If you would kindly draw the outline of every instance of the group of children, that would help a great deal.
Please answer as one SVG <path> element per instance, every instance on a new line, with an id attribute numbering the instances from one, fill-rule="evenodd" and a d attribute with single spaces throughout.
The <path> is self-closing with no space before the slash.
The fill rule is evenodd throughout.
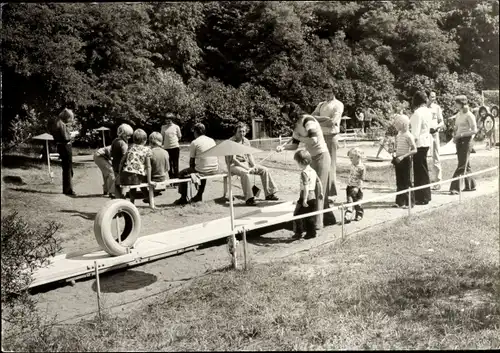
<path id="1" fill-rule="evenodd" d="M 301 172 L 300 177 L 300 193 L 299 198 L 296 203 L 296 207 L 294 212 L 294 216 L 302 215 L 313 212 L 317 209 L 317 205 L 322 201 L 324 197 L 322 184 L 316 172 L 311 166 L 312 158 L 309 152 L 305 150 L 300 150 L 295 153 L 294 158 Z M 362 162 L 363 152 L 358 148 L 351 148 L 348 153 L 351 163 L 350 171 L 346 189 L 347 202 L 352 203 L 357 202 L 363 199 L 363 182 L 366 176 L 366 168 Z M 316 237 L 316 216 L 312 216 L 301 219 L 294 220 L 294 232 L 293 239 L 297 240 L 302 238 L 303 233 L 306 232 L 304 239 L 310 239 Z M 353 220 L 358 221 L 362 220 L 364 212 L 362 205 L 356 205 L 346 210 L 344 217 L 344 223 L 349 223 Z M 353 215 L 353 208 L 356 213 Z"/>
<path id="2" fill-rule="evenodd" d="M 393 157 L 392 162 L 395 168 L 397 191 L 406 190 L 411 187 L 411 156 L 417 152 L 415 139 L 409 131 L 410 120 L 405 114 L 397 114 L 387 136 L 394 137 L 391 152 Z M 300 150 L 295 153 L 294 159 L 301 170 L 300 179 L 300 193 L 293 216 L 305 214 L 316 210 L 316 205 L 324 198 L 321 183 L 316 173 L 310 166 L 311 160 L 310 154 L 304 150 Z M 346 189 L 347 203 L 354 203 L 363 200 L 363 182 L 366 178 L 366 168 L 363 162 L 363 152 L 358 148 L 351 148 L 348 153 L 351 163 Z M 304 239 L 314 238 L 316 231 L 316 217 L 312 216 L 294 221 L 294 239 L 302 239 L 302 233 L 306 232 Z M 364 213 L 362 205 L 356 205 L 345 210 L 344 223 L 349 223 L 353 220 L 358 221 L 362 220 Z M 395 202 L 398 207 L 407 208 L 415 204 L 414 193 L 412 192 L 409 199 L 407 192 L 396 196 Z"/>
<path id="3" fill-rule="evenodd" d="M 154 132 L 149 135 L 149 138 L 144 130 L 140 129 L 133 130 L 131 126 L 127 124 L 123 124 L 118 127 L 117 136 L 110 146 L 101 148 L 94 153 L 94 161 L 101 171 L 104 179 L 103 190 L 104 195 L 113 198 L 122 198 L 121 185 L 135 185 L 143 183 L 147 183 L 152 186 L 157 182 L 162 182 L 168 180 L 169 162 L 169 156 L 166 150 L 162 149 L 163 137 L 159 132 Z M 141 191 L 144 202 L 149 203 L 149 194 L 147 188 L 142 188 Z M 131 189 L 129 193 L 130 200 L 133 204 L 138 195 L 135 189 Z M 129 141 L 132 137 L 132 143 L 129 148 Z M 145 145 L 149 140 L 149 146 Z"/>

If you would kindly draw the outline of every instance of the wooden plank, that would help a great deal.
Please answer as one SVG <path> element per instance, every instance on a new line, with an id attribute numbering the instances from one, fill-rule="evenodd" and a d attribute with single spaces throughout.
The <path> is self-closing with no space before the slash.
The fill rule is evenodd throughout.
<path id="1" fill-rule="evenodd" d="M 129 254 L 113 257 L 101 250 L 78 256 L 69 257 L 65 254 L 59 255 L 51 259 L 51 264 L 36 271 L 34 275 L 34 280 L 30 287 L 68 279 L 82 278 L 93 275 L 94 267 L 94 261 L 99 260 L 99 272 L 105 272 L 111 269 L 129 266 L 149 261 L 144 259 L 157 259 L 181 252 L 191 248 L 195 248 L 201 244 L 224 238 L 232 234 L 229 217 L 223 218 L 186 227 L 158 233 L 139 238 Z M 249 230 L 265 227 L 271 218 L 275 222 L 276 217 L 286 219 L 292 215 L 294 206 L 289 201 L 281 204 L 262 208 L 250 212 L 235 220 L 236 228 L 244 227 Z"/>

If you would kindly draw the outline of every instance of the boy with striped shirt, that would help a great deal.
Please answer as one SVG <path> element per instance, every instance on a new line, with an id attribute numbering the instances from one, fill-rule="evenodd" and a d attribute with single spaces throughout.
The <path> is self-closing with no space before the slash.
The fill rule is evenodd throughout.
<path id="1" fill-rule="evenodd" d="M 411 178 L 411 156 L 417 152 L 417 149 L 414 136 L 409 131 L 410 122 L 408 117 L 404 115 L 397 115 L 394 125 L 398 131 L 398 135 L 396 137 L 396 144 L 395 153 L 393 159 L 393 163 L 395 167 L 397 191 L 407 190 L 408 188 L 412 187 Z M 404 193 L 396 196 L 396 201 L 397 206 L 405 208 L 409 206 L 408 194 Z M 415 193 L 411 192 L 411 206 L 413 207 L 415 203 L 414 194 Z"/>

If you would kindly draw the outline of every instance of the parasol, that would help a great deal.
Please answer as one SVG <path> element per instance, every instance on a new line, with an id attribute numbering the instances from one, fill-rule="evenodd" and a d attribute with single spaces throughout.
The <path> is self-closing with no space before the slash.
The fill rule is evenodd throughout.
<path id="1" fill-rule="evenodd" d="M 102 131 L 103 143 L 104 147 L 106 147 L 105 140 L 105 131 L 109 131 L 110 129 L 106 127 L 102 126 L 95 130 L 98 131 Z"/>
<path id="2" fill-rule="evenodd" d="M 53 179 L 53 173 L 51 172 L 50 163 L 50 152 L 49 148 L 48 141 L 54 141 L 53 136 L 47 133 L 45 133 L 40 135 L 39 135 L 32 138 L 32 139 L 45 141 L 46 143 L 47 155 L 48 171 L 52 182 Z"/>
<path id="3" fill-rule="evenodd" d="M 344 128 L 347 133 L 347 120 L 351 120 L 351 118 L 347 116 L 342 116 L 341 119 L 341 121 L 344 121 Z"/>

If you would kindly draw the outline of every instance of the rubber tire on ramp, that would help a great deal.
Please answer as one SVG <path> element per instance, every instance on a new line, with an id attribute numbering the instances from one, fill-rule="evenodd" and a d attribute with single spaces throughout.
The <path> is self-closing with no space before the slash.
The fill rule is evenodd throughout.
<path id="1" fill-rule="evenodd" d="M 139 212 L 135 206 L 127 200 L 121 199 L 117 199 L 106 203 L 96 216 L 94 223 L 94 231 L 97 242 L 105 252 L 112 256 L 118 256 L 127 254 L 127 249 L 134 245 L 139 235 L 141 227 L 141 220 Z M 114 217 L 118 214 L 122 214 L 125 220 L 125 228 L 121 235 L 122 239 L 121 244 L 114 237 L 112 230 L 114 226 Z"/>

